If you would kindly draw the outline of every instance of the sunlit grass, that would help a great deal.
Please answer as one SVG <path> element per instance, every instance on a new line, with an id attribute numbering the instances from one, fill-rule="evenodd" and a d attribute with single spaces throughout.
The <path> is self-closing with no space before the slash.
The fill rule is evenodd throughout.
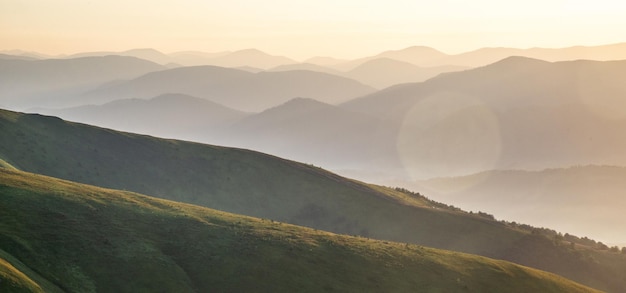
<path id="1" fill-rule="evenodd" d="M 405 292 L 414 291 L 453 292 L 461 291 L 476 292 L 591 292 L 591 290 L 554 275 L 505 262 L 472 255 L 433 249 L 411 244 L 380 241 L 339 235 L 268 220 L 235 215 L 206 208 L 143 196 L 138 194 L 89 186 L 23 172 L 0 169 L 0 200 L 4 209 L 0 216 L 0 246 L 13 257 L 64 291 L 81 292 L 152 292 L 156 291 L 175 292 L 200 291 L 275 292 L 279 291 L 318 292 L 328 291 L 347 292 Z M 25 289 L 38 286 L 24 271 L 17 271 L 4 257 L 4 275 L 13 274 Z"/>

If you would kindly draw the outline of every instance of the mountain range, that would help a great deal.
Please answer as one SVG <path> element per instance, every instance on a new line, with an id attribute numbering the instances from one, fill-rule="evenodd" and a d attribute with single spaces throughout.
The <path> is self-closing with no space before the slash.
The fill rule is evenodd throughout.
<path id="1" fill-rule="evenodd" d="M 485 67 L 445 74 L 421 83 L 398 85 L 337 105 L 306 99 L 297 99 L 287 103 L 274 99 L 279 105 L 258 113 L 251 113 L 241 120 L 218 123 L 220 130 L 209 122 L 194 128 L 179 129 L 179 133 L 196 131 L 196 135 L 174 137 L 256 149 L 325 167 L 364 179 L 384 183 L 381 173 L 396 179 L 421 179 L 464 175 L 494 169 L 540 169 L 592 164 L 626 164 L 622 149 L 626 147 L 624 106 L 620 98 L 626 91 L 618 76 L 626 75 L 626 64 L 622 61 L 582 61 L 550 62 L 520 57 L 511 57 Z M 224 84 L 231 80 L 241 80 L 259 75 L 215 67 L 189 67 L 162 71 L 86 95 L 121 97 L 143 96 L 150 98 L 168 92 L 202 93 L 204 87 L 214 92 L 221 88 L 203 81 L 209 74 L 213 74 L 215 84 Z M 160 135 L 161 127 L 150 127 L 149 120 L 131 120 L 127 123 L 119 123 L 114 109 L 99 106 L 100 115 L 70 115 L 73 110 L 37 110 L 40 112 L 132 132 L 140 126 L 145 134 Z M 163 115 L 152 109 L 128 111 L 137 117 L 156 115 L 163 117 L 159 125 L 171 125 L 172 129 L 181 123 L 177 117 Z M 261 74 L 280 74 L 292 76 L 307 71 L 288 71 Z M 264 97 L 263 91 L 244 89 L 256 97 Z M 193 118 L 193 103 L 186 107 Z M 241 110 L 230 100 L 231 108 Z M 240 89 L 235 87 L 226 97 Z M 275 92 L 285 85 L 276 85 Z M 188 104 L 181 99 L 181 108 Z"/>
<path id="2" fill-rule="evenodd" d="M 493 64 L 471 70 L 444 74 L 422 83 L 399 85 L 341 104 L 345 109 L 370 115 L 383 120 L 395 121 L 399 127 L 397 140 L 398 154 L 414 179 L 463 175 L 493 169 L 536 169 L 589 164 L 626 164 L 623 149 L 626 139 L 622 131 L 625 121 L 623 98 L 626 89 L 618 77 L 626 73 L 626 61 L 584 61 L 550 62 L 520 57 L 511 57 Z"/>
<path id="3" fill-rule="evenodd" d="M 424 67 L 449 66 L 478 67 L 493 63 L 511 56 L 518 56 L 554 62 L 559 61 L 590 60 L 605 61 L 626 59 L 626 43 L 611 44 L 596 46 L 579 46 L 560 48 L 531 48 L 525 49 L 501 47 L 483 48 L 457 54 L 447 54 L 432 48 L 423 46 L 414 46 L 398 50 L 390 50 L 374 55 L 352 60 L 332 62 L 322 62 L 328 59 L 314 58 L 307 60 L 310 63 L 327 66 L 345 71 L 350 70 L 365 62 L 379 58 L 388 58 Z M 315 60 L 323 60 L 318 64 Z"/>
<path id="4" fill-rule="evenodd" d="M 69 59 L 21 60 L 0 59 L 0 106 L 23 109 L 35 106 L 44 107 L 56 105 L 56 100 L 75 95 L 94 89 L 105 84 L 138 77 L 147 73 L 165 69 L 165 67 L 149 61 L 132 57 L 116 56 L 106 56 L 102 57 L 88 57 Z"/>
<path id="5" fill-rule="evenodd" d="M 130 99 L 118 100 L 101 105 L 89 105 L 55 110 L 42 108 L 38 109 L 32 109 L 32 111 L 50 113 L 73 121 L 86 123 L 114 129 L 138 133 L 145 133 L 161 137 L 194 140 L 202 139 L 208 141 L 212 139 L 212 133 L 220 132 L 222 127 L 228 126 L 251 114 L 223 106 L 205 99 L 198 98 L 182 94 L 164 94 L 148 99 Z"/>
<path id="6" fill-rule="evenodd" d="M 232 52 L 228 51 L 211 53 L 196 51 L 183 51 L 166 54 L 153 49 L 135 49 L 118 52 L 109 51 L 95 52 L 86 52 L 69 55 L 52 56 L 39 53 L 15 50 L 2 52 L 2 59 L 70 59 L 89 56 L 105 56 L 112 55 L 136 57 L 169 67 L 209 65 L 233 68 L 242 68 L 249 67 L 257 70 L 284 71 L 289 68 L 302 70 L 302 69 L 333 74 L 353 78 L 361 82 L 377 88 L 382 88 L 405 82 L 420 82 L 444 72 L 457 71 L 463 69 L 483 66 L 511 56 L 519 56 L 550 61 L 569 61 L 583 59 L 605 61 L 626 59 L 626 42 L 599 46 L 580 46 L 561 48 L 531 48 L 527 49 L 509 48 L 484 48 L 457 54 L 447 54 L 426 46 L 414 46 L 403 49 L 386 51 L 375 55 L 351 60 L 345 60 L 328 57 L 316 57 L 310 58 L 301 63 L 286 57 L 273 55 L 254 49 L 246 49 Z M 412 67 L 407 64 L 418 66 Z"/>
<path id="7" fill-rule="evenodd" d="M 265 72 L 253 73 L 237 69 L 212 66 L 194 66 L 170 69 L 149 73 L 129 81 L 118 83 L 65 99 L 65 104 L 100 104 L 120 99 L 137 98 L 145 99 L 168 93 L 183 94 L 208 99 L 228 107 L 247 112 L 260 111 L 284 102 L 295 97 L 309 97 L 332 103 L 338 103 L 375 91 L 372 88 L 347 78 L 316 72 L 306 71 L 272 72 Z"/>

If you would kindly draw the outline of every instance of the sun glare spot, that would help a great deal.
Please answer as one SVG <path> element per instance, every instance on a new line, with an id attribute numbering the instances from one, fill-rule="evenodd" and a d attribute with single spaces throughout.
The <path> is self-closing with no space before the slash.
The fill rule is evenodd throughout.
<path id="1" fill-rule="evenodd" d="M 488 106 L 471 96 L 458 93 L 449 92 L 435 94 L 419 101 L 408 112 L 399 133 L 397 141 L 397 147 L 401 160 L 413 180 L 444 176 L 456 176 L 491 169 L 497 164 L 501 149 L 501 141 L 498 118 Z"/>

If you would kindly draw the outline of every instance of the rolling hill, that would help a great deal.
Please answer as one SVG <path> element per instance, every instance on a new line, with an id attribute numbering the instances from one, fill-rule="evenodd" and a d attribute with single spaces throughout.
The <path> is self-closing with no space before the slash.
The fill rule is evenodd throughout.
<path id="1" fill-rule="evenodd" d="M 296 63 L 294 64 L 290 64 L 282 65 L 272 68 L 271 68 L 266 71 L 273 72 L 284 71 L 303 70 L 326 73 L 341 76 L 342 72 L 323 66 L 310 63 Z"/>
<path id="2" fill-rule="evenodd" d="M 115 101 L 101 105 L 92 105 L 61 109 L 32 109 L 37 112 L 61 117 L 68 120 L 124 131 L 149 134 L 161 137 L 194 140 L 201 138 L 211 142 L 211 135 L 221 128 L 240 120 L 250 114 L 231 109 L 208 100 L 180 94 L 165 94 L 147 100 L 139 99 L 131 99 Z"/>
<path id="3" fill-rule="evenodd" d="M 377 58 L 363 63 L 351 70 L 345 73 L 344 76 L 348 77 L 379 89 L 402 83 L 422 82 L 443 73 L 448 72 L 459 71 L 467 68 L 466 67 L 454 66 L 422 67 L 417 66 L 410 63 L 389 58 Z"/>
<path id="4" fill-rule="evenodd" d="M 442 59 L 443 61 L 433 63 L 430 65 L 452 64 L 462 66 L 471 66 L 469 67 L 483 66 L 511 56 L 523 56 L 528 58 L 539 59 L 554 62 L 560 61 L 589 60 L 605 61 L 626 59 L 626 43 L 611 44 L 596 46 L 579 46 L 560 48 L 530 48 L 526 49 L 508 48 L 481 48 L 476 50 L 448 56 L 447 58 Z"/>
<path id="5" fill-rule="evenodd" d="M 341 76 L 355 80 L 375 88 L 380 89 L 402 83 L 421 82 L 445 72 L 451 72 L 466 69 L 468 67 L 454 66 L 422 67 L 406 62 L 384 57 L 380 57 L 363 62 L 354 68 L 347 71 L 342 71 L 319 65 L 308 63 L 302 63 L 283 65 L 273 68 L 267 71 L 277 71 L 306 70 L 326 73 Z"/>
<path id="6" fill-rule="evenodd" d="M 305 98 L 297 98 L 262 112 L 248 116 L 226 127 L 217 135 L 212 135 L 200 141 L 205 142 L 216 142 L 220 144 L 248 148 L 304 162 L 309 162 L 338 170 L 364 170 L 371 166 L 390 167 L 399 165 L 398 158 L 393 156 L 395 150 L 383 142 L 393 139 L 395 135 L 392 127 L 374 117 L 365 114 L 349 111 L 336 106 Z"/>
<path id="7" fill-rule="evenodd" d="M 71 58 L 69 59 L 84 57 L 88 57 L 107 56 L 112 55 L 133 57 L 141 59 L 150 61 L 162 65 L 166 65 L 177 62 L 177 60 L 168 55 L 154 49 L 148 48 L 142 48 L 140 49 L 134 49 L 118 52 L 109 51 L 91 52 L 84 52 L 71 55 L 64 58 Z"/>
<path id="8" fill-rule="evenodd" d="M 348 61 L 336 64 L 331 67 L 344 71 L 350 71 L 362 64 L 373 60 L 382 58 L 385 59 L 390 59 L 419 66 L 424 66 L 425 63 L 432 63 L 445 58 L 449 56 L 448 55 L 435 49 L 424 46 L 412 46 L 410 47 L 398 50 L 391 50 L 379 53 L 380 54 L 375 55 Z M 455 65 L 453 64 L 440 64 L 443 65 Z M 434 65 L 425 65 L 429 67 Z"/>
<path id="9" fill-rule="evenodd" d="M 344 172 L 363 170 L 360 175 L 379 179 L 386 178 L 384 174 L 368 169 L 372 166 L 383 169 L 395 168 L 401 164 L 395 153 L 395 148 L 386 142 L 395 139 L 396 134 L 394 126 L 369 115 L 355 112 L 307 98 L 295 98 L 277 106 L 258 113 L 245 113 L 225 107 L 207 100 L 178 94 L 169 94 L 146 100 L 140 99 L 119 100 L 102 105 L 92 105 L 61 109 L 30 109 L 37 113 L 57 116 L 64 119 L 119 130 L 155 136 L 252 149 L 303 162 L 307 162 Z M 397 178 L 391 175 L 389 179 Z"/>
<path id="10" fill-rule="evenodd" d="M 466 213 L 454 208 L 431 201 L 420 195 L 403 190 L 370 185 L 344 178 L 315 167 L 247 150 L 226 148 L 117 132 L 85 125 L 66 122 L 58 118 L 0 111 L 0 158 L 9 165 L 22 170 L 93 185 L 131 191 L 236 213 L 300 225 L 333 232 L 422 245 L 477 254 L 510 261 L 555 273 L 601 290 L 620 292 L 626 288 L 623 277 L 626 266 L 626 255 L 600 250 L 582 245 L 564 245 L 533 229 L 496 221 L 483 215 Z"/>
<path id="11" fill-rule="evenodd" d="M 240 291 L 270 292 L 285 291 L 313 292 L 328 291 L 355 292 L 461 291 L 474 292 L 498 291 L 517 292 L 591 292 L 595 291 L 555 275 L 501 261 L 413 245 L 370 240 L 327 233 L 276 222 L 225 213 L 205 208 L 157 199 L 133 193 L 94 187 L 34 174 L 0 169 L 0 200 L 2 207 L 0 230 L 0 271 L 2 292 L 169 292 Z"/>
<path id="12" fill-rule="evenodd" d="M 6 107 L 25 109 L 33 107 L 42 107 L 64 105 L 66 97 L 77 95 L 96 88 L 103 84 L 119 80 L 135 78 L 146 73 L 166 69 L 161 65 L 132 57 L 110 56 L 102 57 L 87 57 L 71 59 L 23 60 L 8 60 L 0 59 L 0 103 Z"/>
<path id="13" fill-rule="evenodd" d="M 223 67 L 230 67 L 230 68 L 247 66 L 264 69 L 267 69 L 283 65 L 296 63 L 296 61 L 283 56 L 277 56 L 271 55 L 256 49 L 246 49 L 224 54 L 208 59 L 206 64 Z"/>
<path id="14" fill-rule="evenodd" d="M 234 109 L 251 112 L 260 111 L 284 102 L 295 97 L 308 97 L 331 103 L 339 103 L 374 91 L 374 89 L 350 79 L 317 72 L 305 71 L 267 72 L 253 73 L 235 69 L 212 66 L 194 66 L 165 70 L 148 74 L 130 81 L 104 88 L 74 97 L 74 104 L 98 104 L 120 99 L 137 98 L 149 98 L 168 93 L 176 93 L 189 95 L 210 100 Z"/>
<path id="15" fill-rule="evenodd" d="M 37 60 L 37 58 L 25 56 L 17 55 L 6 54 L 0 53 L 0 60 L 21 60 L 28 61 Z"/>

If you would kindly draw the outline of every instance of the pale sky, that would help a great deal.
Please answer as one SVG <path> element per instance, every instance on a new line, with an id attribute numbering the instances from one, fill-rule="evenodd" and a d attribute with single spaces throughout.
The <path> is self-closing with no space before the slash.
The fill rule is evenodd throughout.
<path id="1" fill-rule="evenodd" d="M 119 51 L 137 48 L 154 48 L 166 53 L 185 50 L 194 50 L 210 52 L 256 48 L 275 55 L 283 55 L 300 60 L 315 56 L 331 56 L 341 58 L 355 58 L 378 53 L 382 51 L 417 45 L 429 46 L 447 53 L 458 53 L 484 47 L 564 47 L 576 45 L 597 45 L 626 42 L 626 1 L 550 0 L 507 1 L 501 0 L 431 0 L 427 1 L 405 0 L 368 1 L 364 0 L 270 0 L 264 1 L 242 0 L 100 0 L 0 0 L 0 50 L 20 49 L 51 54 L 69 54 L 84 51 Z"/>

